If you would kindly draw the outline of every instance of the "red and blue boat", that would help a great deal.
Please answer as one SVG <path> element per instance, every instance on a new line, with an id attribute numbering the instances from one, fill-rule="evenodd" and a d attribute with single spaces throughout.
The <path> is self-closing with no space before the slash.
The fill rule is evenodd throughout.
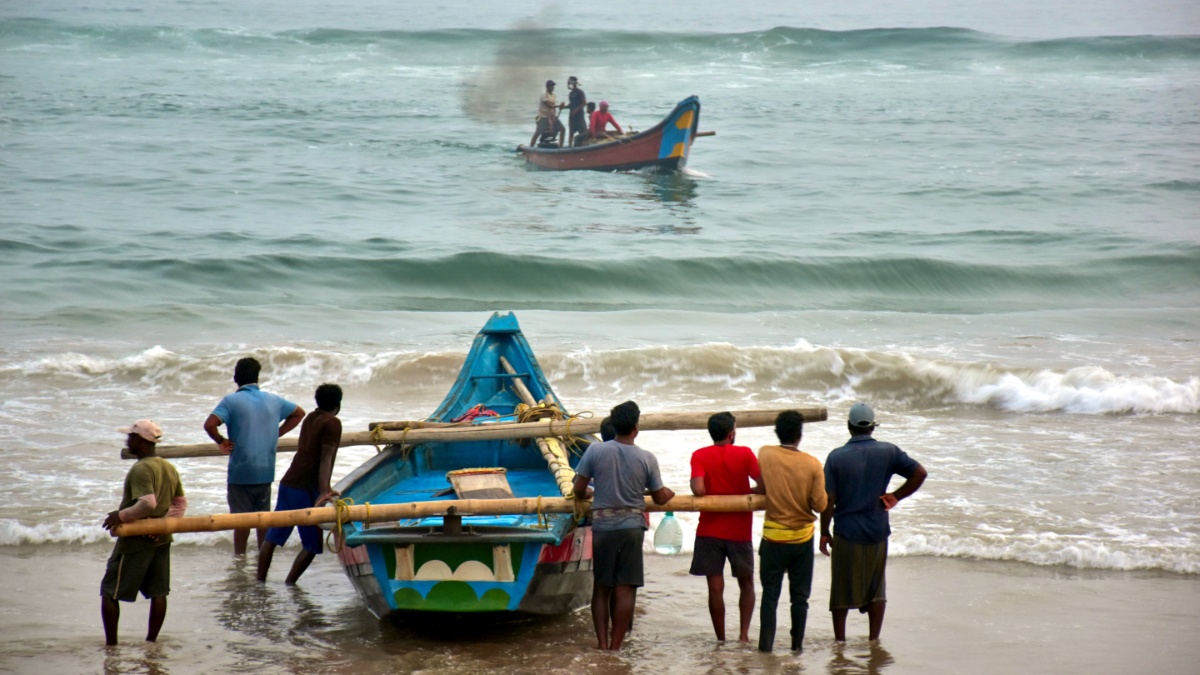
<path id="1" fill-rule="evenodd" d="M 486 515 L 457 514 L 393 521 L 383 524 L 345 523 L 338 558 L 348 577 L 372 613 L 379 617 L 403 613 L 543 615 L 562 614 L 588 605 L 592 591 L 591 529 L 572 514 Z M 336 486 L 345 500 L 374 505 L 461 498 L 570 497 L 574 466 L 593 437 L 435 442 L 390 445 L 352 472 Z M 475 338 L 455 383 L 429 420 L 433 424 L 481 425 L 529 420 L 530 411 L 543 417 L 568 415 L 547 381 L 513 314 L 494 314 Z"/>
<path id="2" fill-rule="evenodd" d="M 579 147 L 556 148 L 531 147 L 522 145 L 517 148 L 524 156 L 528 165 L 544 170 L 591 170 L 614 171 L 649 169 L 664 171 L 678 170 L 686 165 L 693 141 L 699 135 L 709 135 L 713 132 L 698 132 L 700 101 L 695 95 L 680 102 L 666 118 L 650 129 L 614 140 L 595 143 Z"/>

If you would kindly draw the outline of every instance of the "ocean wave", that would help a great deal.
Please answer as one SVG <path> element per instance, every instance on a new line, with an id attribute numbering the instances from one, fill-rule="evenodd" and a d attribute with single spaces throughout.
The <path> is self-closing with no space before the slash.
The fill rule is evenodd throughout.
<path id="1" fill-rule="evenodd" d="M 265 305 L 279 302 L 279 289 L 320 288 L 329 302 L 369 310 L 491 311 L 495 308 L 605 311 L 663 307 L 703 311 L 748 311 L 858 308 L 864 311 L 977 314 L 1028 309 L 1142 306 L 1148 296 L 1164 306 L 1191 305 L 1200 286 L 1200 246 L 1178 246 L 1160 253 L 1118 254 L 1066 264 L 1039 263 L 1036 256 L 1017 258 L 1000 256 L 986 263 L 925 257 L 775 256 L 767 254 L 672 258 L 657 256 L 619 260 L 477 251 L 419 258 L 372 253 L 338 255 L 295 251 L 190 258 L 186 250 L 154 255 L 148 243 L 140 264 L 132 268 L 123 257 L 63 254 L 60 260 L 12 261 L 6 306 L 18 312 L 23 302 L 33 302 L 37 309 L 74 310 L 74 305 L 54 308 L 48 297 L 71 301 L 91 296 L 96 280 L 112 280 L 105 295 L 89 303 L 92 309 L 152 304 L 156 295 L 170 297 L 175 304 L 207 304 L 216 288 L 227 305 Z M 69 262 L 75 274 L 47 279 L 43 269 Z M 833 242 L 831 250 L 847 250 Z"/>
<path id="2" fill-rule="evenodd" d="M 753 55 L 787 59 L 793 63 L 825 64 L 833 60 L 916 60 L 927 65 L 940 63 L 951 65 L 964 58 L 1053 61 L 1066 66 L 1083 59 L 1083 66 L 1105 62 L 1188 61 L 1200 59 L 1200 38 L 1192 36 L 1100 36 L 1045 40 L 1019 40 L 956 27 L 881 28 L 840 31 L 781 26 L 766 30 L 735 33 L 544 29 L 351 30 L 319 27 L 271 32 L 241 29 L 130 25 L 83 25 L 44 19 L 11 18 L 0 21 L 0 35 L 8 49 L 37 49 L 55 45 L 86 46 L 107 51 L 147 51 L 180 50 L 273 54 L 289 49 L 324 52 L 350 50 L 357 54 L 406 55 L 410 64 L 444 62 L 445 53 L 488 51 L 510 66 L 537 62 L 538 54 L 552 53 L 571 58 L 602 58 L 610 65 L 654 58 L 720 61 Z"/>
<path id="3" fill-rule="evenodd" d="M 618 386 L 629 395 L 670 401 L 699 397 L 713 400 L 767 403 L 812 400 L 833 404 L 863 398 L 910 410 L 952 407 L 981 407 L 1016 413 L 1119 414 L 1200 414 L 1200 376 L 1177 380 L 1161 376 L 1121 374 L 1093 364 L 1064 370 L 1009 368 L 990 363 L 937 359 L 900 352 L 813 346 L 803 342 L 793 347 L 744 347 L 721 343 L 608 350 L 540 353 L 539 359 L 559 394 L 567 400 L 593 398 Z M 273 386 L 305 388 L 318 381 L 332 381 L 385 391 L 402 381 L 412 394 L 448 389 L 465 358 L 461 351 L 396 350 L 371 352 L 292 346 L 262 347 L 183 354 L 157 346 L 128 356 L 106 357 L 68 352 L 0 364 L 0 378 L 11 386 L 60 384 L 90 390 L 136 387 L 161 392 L 215 391 L 226 385 L 236 359 L 252 354 L 262 362 Z"/>
<path id="4" fill-rule="evenodd" d="M 893 533 L 889 541 L 889 556 L 932 556 L 1022 562 L 1045 566 L 1060 565 L 1080 569 L 1117 570 L 1161 570 L 1181 574 L 1200 574 L 1200 556 L 1193 547 L 1173 548 L 1162 546 L 1124 545 L 1118 542 L 1105 542 L 1079 537 L 1070 537 L 1050 532 L 1024 535 L 958 536 Z"/>
<path id="5" fill-rule="evenodd" d="M 27 525 L 15 520 L 5 519 L 0 521 L 0 546 L 14 546 L 56 544 L 100 544 L 112 542 L 113 538 L 96 523 L 87 524 L 60 522 L 38 525 Z M 231 532 L 217 532 L 215 533 L 190 533 L 176 537 L 174 545 L 185 544 L 204 546 L 209 546 L 232 540 Z"/>

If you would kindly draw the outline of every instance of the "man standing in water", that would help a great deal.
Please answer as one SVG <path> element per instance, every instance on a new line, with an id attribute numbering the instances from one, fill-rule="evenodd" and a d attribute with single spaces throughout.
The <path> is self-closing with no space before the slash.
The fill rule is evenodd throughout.
<path id="1" fill-rule="evenodd" d="M 101 584 L 103 626 L 107 645 L 117 645 L 120 608 L 118 601 L 134 602 L 139 591 L 151 602 L 146 641 L 155 642 L 167 613 L 167 596 L 170 591 L 170 546 L 173 535 L 120 537 L 115 544 Z M 183 517 L 187 504 L 182 484 L 174 466 L 156 455 L 156 445 L 163 435 L 160 427 L 151 420 L 138 420 L 132 426 L 118 430 L 126 434 L 126 448 L 138 459 L 127 474 L 119 509 L 109 513 L 103 523 L 104 529 L 111 531 L 120 524 L 133 522 L 144 518 Z"/>
<path id="2" fill-rule="evenodd" d="M 749 628 L 755 603 L 754 574 L 754 550 L 752 540 L 753 511 L 735 513 L 702 512 L 700 516 L 690 573 L 707 579 L 709 612 L 718 641 L 725 641 L 724 567 L 727 559 L 739 587 L 739 642 L 749 642 Z M 754 492 L 761 492 L 759 463 L 750 447 L 734 445 L 736 434 L 736 419 L 730 412 L 721 412 L 711 416 L 706 425 L 714 444 L 695 451 L 691 458 L 691 490 L 694 495 L 751 495 L 750 479 L 757 483 Z"/>
<path id="3" fill-rule="evenodd" d="M 227 500 L 231 513 L 269 511 L 271 507 L 271 486 L 274 480 L 278 438 L 295 428 L 304 418 L 305 412 L 295 404 L 274 394 L 260 391 L 258 384 L 261 365 L 255 358 L 245 357 L 235 364 L 234 380 L 238 387 L 237 391 L 224 397 L 208 417 L 203 427 L 209 437 L 220 446 L 221 452 L 229 455 L 227 474 Z M 249 534 L 249 529 L 234 530 L 234 555 L 245 555 Z M 257 547 L 261 547 L 266 533 L 265 527 L 257 529 Z M 230 438 L 223 438 L 218 429 L 225 424 Z"/>
<path id="4" fill-rule="evenodd" d="M 576 76 L 569 76 L 567 84 L 570 91 L 569 95 L 568 108 L 569 115 L 568 132 L 571 146 L 577 146 L 582 139 L 579 134 L 585 134 L 588 130 L 588 122 L 585 110 L 587 103 L 586 94 L 579 86 L 579 82 Z"/>
<path id="5" fill-rule="evenodd" d="M 874 440 L 871 435 L 876 426 L 874 412 L 866 403 L 857 403 L 851 408 L 848 419 L 850 442 L 828 454 L 824 470 L 828 504 L 821 516 L 820 551 L 828 556 L 828 545 L 832 541 L 833 549 L 831 569 L 830 607 L 836 642 L 844 642 L 846 618 L 850 608 L 869 615 L 869 640 L 878 640 L 881 631 L 886 605 L 886 581 L 887 541 L 890 534 L 888 511 L 920 488 L 927 475 L 926 470 L 894 444 Z M 907 480 L 891 494 L 886 491 L 892 475 L 901 475 Z M 829 530 L 831 519 L 834 527 L 832 538 Z"/>
<path id="6" fill-rule="evenodd" d="M 331 487 L 332 471 L 340 443 L 342 425 L 337 416 L 342 398 L 342 390 L 338 385 L 326 383 L 316 388 L 315 399 L 318 408 L 307 415 L 302 423 L 298 441 L 298 449 L 288 470 L 281 479 L 275 511 L 308 509 L 332 501 L 339 496 Z M 298 527 L 302 546 L 285 581 L 285 585 L 294 585 L 318 554 L 323 553 L 322 530 L 314 525 Z M 293 527 L 271 527 L 258 553 L 257 580 L 265 583 L 276 546 L 285 546 Z"/>
<path id="7" fill-rule="evenodd" d="M 776 631 L 776 613 L 785 572 L 788 577 L 791 624 L 791 650 L 802 651 L 812 582 L 814 554 L 813 538 L 814 524 L 827 505 L 824 476 L 820 462 L 813 456 L 799 450 L 803 424 L 803 414 L 794 410 L 785 410 L 777 415 L 774 429 L 780 444 L 760 447 L 759 458 L 767 502 L 761 543 L 759 549 L 762 592 L 759 651 L 772 652 Z"/>
<path id="8" fill-rule="evenodd" d="M 614 440 L 590 445 L 579 462 L 573 487 L 577 499 L 586 499 L 589 480 L 595 479 L 592 514 L 594 591 L 591 606 L 599 650 L 619 649 L 630 626 L 634 613 L 636 589 L 644 584 L 642 545 L 646 528 L 644 496 L 648 491 L 655 504 L 665 504 L 676 495 L 663 485 L 657 460 L 654 455 L 634 445 L 638 430 L 640 411 L 636 403 L 627 401 L 611 409 L 610 417 L 617 436 Z M 612 605 L 611 635 L 609 632 L 610 601 Z"/>

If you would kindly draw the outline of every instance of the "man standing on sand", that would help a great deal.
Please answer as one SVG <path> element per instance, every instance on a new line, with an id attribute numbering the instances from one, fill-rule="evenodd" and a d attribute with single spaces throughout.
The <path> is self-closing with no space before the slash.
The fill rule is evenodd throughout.
<path id="1" fill-rule="evenodd" d="M 755 603 L 754 574 L 754 550 L 752 540 L 753 511 L 733 513 L 701 512 L 699 519 L 690 574 L 707 578 L 709 612 L 718 641 L 725 641 L 724 567 L 727 559 L 739 587 L 739 642 L 750 642 L 748 633 Z M 736 419 L 730 412 L 721 412 L 711 416 L 706 425 L 714 444 L 695 451 L 691 458 L 691 490 L 695 496 L 718 495 L 746 495 L 761 491 L 759 462 L 750 448 L 734 445 L 736 434 Z M 756 482 L 756 489 L 751 491 L 750 478 Z"/>
<path id="2" fill-rule="evenodd" d="M 134 602 L 139 591 L 151 602 L 146 641 L 155 642 L 167 613 L 167 596 L 170 591 L 170 546 L 173 535 L 120 537 L 117 541 L 108 562 L 101 586 L 102 605 L 101 612 L 107 645 L 117 645 L 120 608 L 118 601 Z M 133 522 L 145 518 L 182 517 L 188 504 L 175 466 L 156 456 L 156 445 L 163 435 L 160 427 L 151 420 L 138 420 L 131 427 L 118 430 L 126 434 L 126 448 L 138 458 L 127 474 L 119 509 L 109 513 L 103 523 L 104 529 L 111 531 L 120 524 Z"/>
<path id="3" fill-rule="evenodd" d="M 654 455 L 634 445 L 638 430 L 640 410 L 634 401 L 627 401 L 613 408 L 610 415 L 616 435 L 615 440 L 591 444 L 579 462 L 573 487 L 576 499 L 586 499 L 589 481 L 595 479 L 592 514 L 594 591 L 591 606 L 599 650 L 618 650 L 630 626 L 634 611 L 636 589 L 644 584 L 642 545 L 646 528 L 644 496 L 648 491 L 655 504 L 665 504 L 676 495 L 663 485 L 657 461 Z M 610 601 L 612 605 L 611 635 L 609 632 Z"/>
<path id="4" fill-rule="evenodd" d="M 281 480 L 275 511 L 307 509 L 331 502 L 339 496 L 331 487 L 332 471 L 340 443 L 342 425 L 337 416 L 340 410 L 342 391 L 338 385 L 326 383 L 316 388 L 315 399 L 318 408 L 307 415 L 301 425 L 297 450 L 290 467 Z M 323 552 L 322 531 L 318 526 L 298 526 L 302 546 L 285 581 L 285 585 L 294 585 L 318 554 Z M 257 581 L 265 583 L 275 548 L 286 544 L 293 526 L 270 528 L 259 552 L 257 571 Z"/>
<path id="5" fill-rule="evenodd" d="M 762 471 L 767 504 L 760 548 L 760 578 L 763 594 L 760 612 L 759 651 L 772 652 L 776 631 L 776 613 L 784 575 L 788 575 L 791 625 L 791 650 L 802 651 L 812 582 L 814 554 L 813 537 L 814 524 L 827 505 L 824 474 L 819 460 L 799 449 L 803 425 L 803 415 L 797 410 L 784 410 L 775 419 L 775 432 L 780 445 L 764 446 L 759 451 L 759 460 Z"/>
<path id="6" fill-rule="evenodd" d="M 274 394 L 260 391 L 258 384 L 261 365 L 255 358 L 245 357 L 235 364 L 234 380 L 238 387 L 237 391 L 224 397 L 204 422 L 204 428 L 209 437 L 220 446 L 221 452 L 229 455 L 227 474 L 227 500 L 231 513 L 269 511 L 271 507 L 271 486 L 274 481 L 278 438 L 295 428 L 304 418 L 305 412 L 295 404 Z M 249 529 L 234 530 L 234 555 L 245 555 L 249 534 Z M 261 548 L 266 532 L 265 527 L 257 530 L 257 545 Z M 218 429 L 225 424 L 230 438 L 223 438 Z"/>
<path id="7" fill-rule="evenodd" d="M 827 548 L 831 540 L 833 545 L 831 572 L 830 607 L 836 642 L 844 642 L 846 618 L 850 608 L 869 615 L 869 640 L 879 640 L 886 606 L 886 581 L 887 541 L 891 531 L 887 512 L 920 488 L 927 475 L 926 470 L 894 444 L 873 440 L 872 434 L 876 425 L 874 412 L 866 403 L 857 403 L 851 408 L 848 419 L 850 442 L 828 454 L 824 471 L 829 504 L 822 514 L 820 547 L 822 554 L 829 555 Z M 891 494 L 886 491 L 892 475 L 901 475 L 907 480 Z M 834 525 L 834 536 L 830 535 L 830 520 Z"/>

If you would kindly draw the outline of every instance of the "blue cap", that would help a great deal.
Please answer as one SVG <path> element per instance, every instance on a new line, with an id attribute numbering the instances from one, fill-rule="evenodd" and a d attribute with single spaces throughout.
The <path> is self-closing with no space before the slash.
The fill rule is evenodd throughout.
<path id="1" fill-rule="evenodd" d="M 851 407 L 849 414 L 848 421 L 851 426 L 862 428 L 872 428 L 876 426 L 874 410 L 868 405 L 864 403 L 857 403 Z"/>

